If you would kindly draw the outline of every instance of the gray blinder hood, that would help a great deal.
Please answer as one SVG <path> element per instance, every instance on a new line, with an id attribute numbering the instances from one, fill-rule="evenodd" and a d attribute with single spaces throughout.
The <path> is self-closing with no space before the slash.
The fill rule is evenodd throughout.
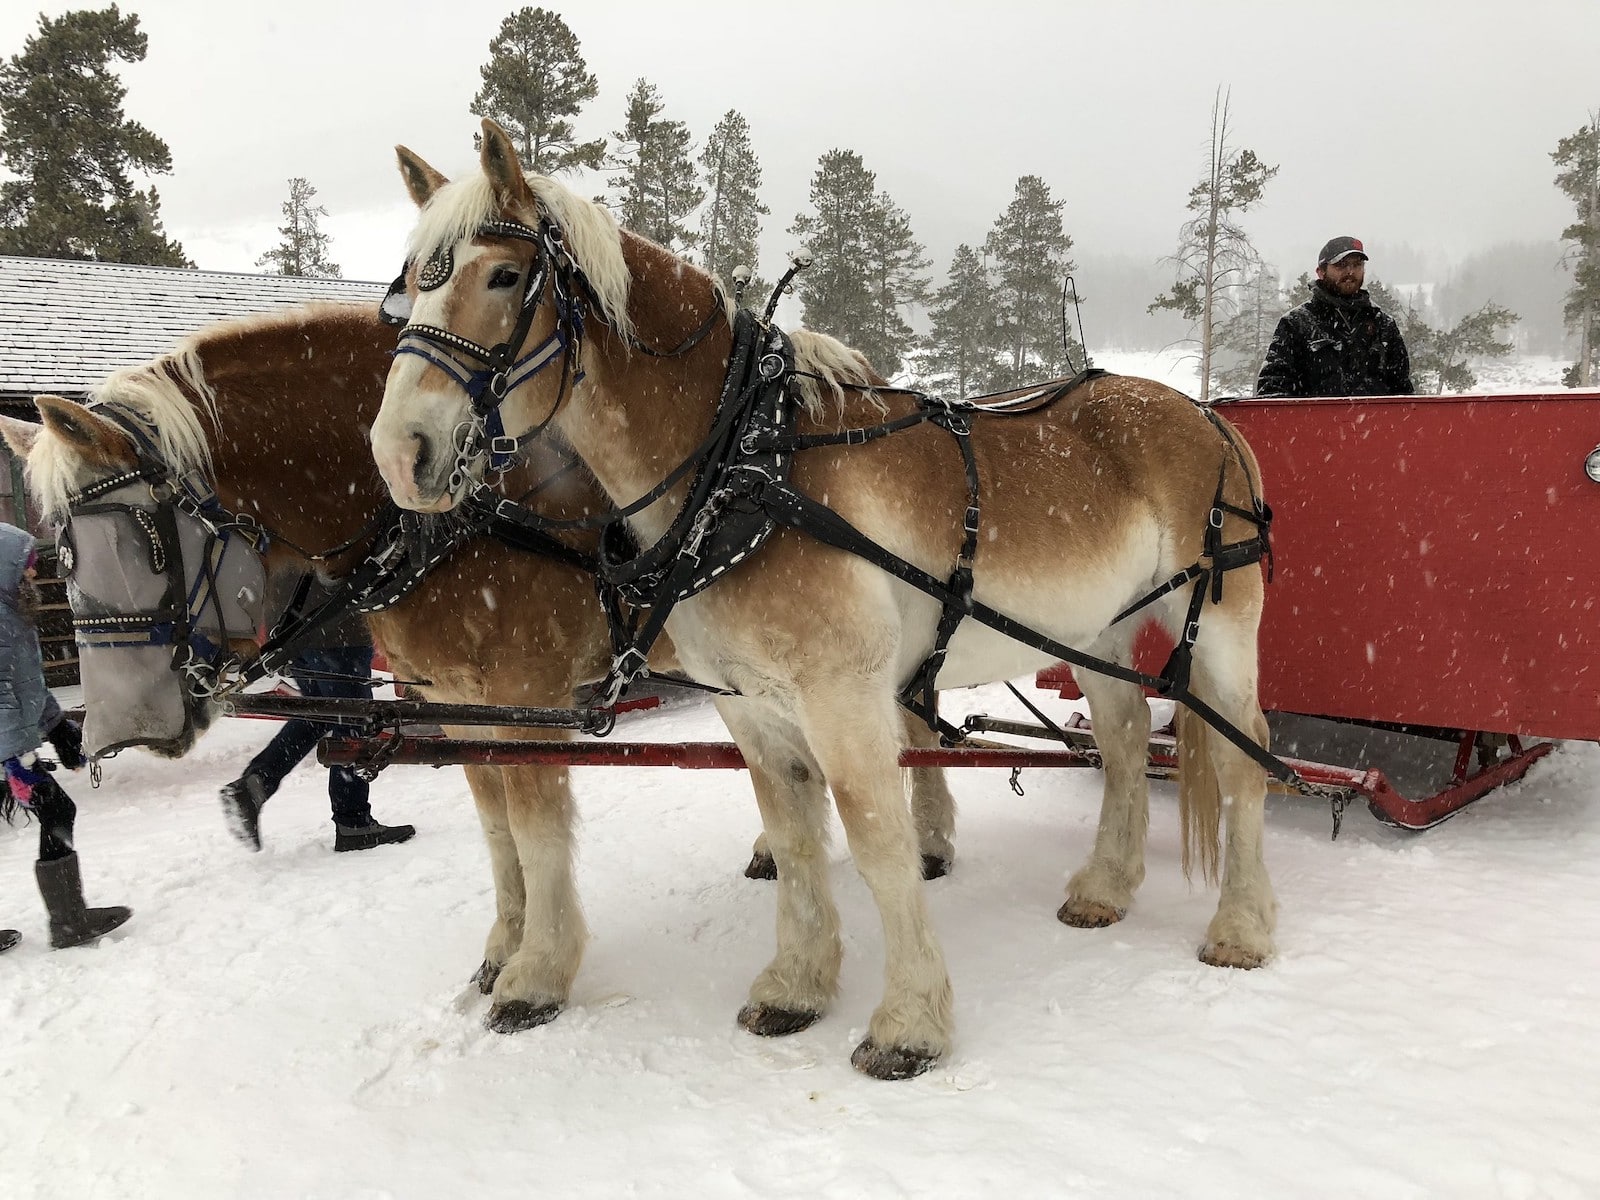
<path id="1" fill-rule="evenodd" d="M 217 522 L 186 488 L 181 498 L 171 484 L 138 474 L 122 477 L 128 481 L 74 502 L 59 538 L 61 564 L 67 579 L 86 705 L 84 751 L 97 758 L 129 746 L 142 746 L 172 757 L 184 753 L 211 720 L 209 700 L 198 669 L 226 657 L 229 639 L 261 637 L 264 617 L 265 572 L 259 537 L 240 527 Z"/>

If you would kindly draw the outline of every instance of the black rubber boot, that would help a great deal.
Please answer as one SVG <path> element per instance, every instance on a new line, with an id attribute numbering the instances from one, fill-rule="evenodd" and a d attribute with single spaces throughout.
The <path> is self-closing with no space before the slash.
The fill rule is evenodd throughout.
<path id="1" fill-rule="evenodd" d="M 51 944 L 55 950 L 92 943 L 124 923 L 132 916 L 130 908 L 118 906 L 89 909 L 85 904 L 77 854 L 73 853 L 59 859 L 37 862 L 35 867 L 38 886 L 50 919 Z"/>
<path id="2" fill-rule="evenodd" d="M 10 929 L 0 929 L 0 954 L 16 945 L 20 940 L 20 932 Z"/>
<path id="3" fill-rule="evenodd" d="M 411 825 L 386 826 L 373 819 L 366 824 L 357 826 L 335 822 L 336 836 L 334 851 L 339 852 L 365 850 L 388 844 L 396 844 L 407 841 L 415 835 L 415 828 Z"/>
<path id="4" fill-rule="evenodd" d="M 221 803 L 229 832 L 238 840 L 252 850 L 259 852 L 262 848 L 259 824 L 261 810 L 267 799 L 265 786 L 259 776 L 249 773 L 225 785 L 220 792 Z"/>

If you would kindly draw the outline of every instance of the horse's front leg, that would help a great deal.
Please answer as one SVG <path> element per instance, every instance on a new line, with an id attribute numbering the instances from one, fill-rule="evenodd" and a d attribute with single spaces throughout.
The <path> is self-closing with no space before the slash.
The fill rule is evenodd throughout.
<path id="1" fill-rule="evenodd" d="M 518 856 L 524 900 L 521 943 L 504 963 L 492 988 L 493 1003 L 484 1023 L 493 1031 L 510 1033 L 549 1022 L 567 1002 L 588 935 L 573 880 L 573 803 L 566 768 L 525 766 L 503 768 L 508 823 Z M 500 737 L 513 736 L 516 731 L 501 730 Z"/>
<path id="2" fill-rule="evenodd" d="M 771 849 L 780 882 L 777 895 L 777 946 L 774 958 L 751 985 L 748 1001 L 737 1018 L 743 1028 L 766 1037 L 796 1032 L 809 1026 L 826 1011 L 836 992 L 842 950 L 837 911 L 832 900 L 827 877 L 828 823 L 823 775 L 797 727 L 747 701 L 723 699 L 716 704 L 745 757 L 764 824 L 763 839 Z"/>
<path id="3" fill-rule="evenodd" d="M 921 859 L 923 879 L 932 880 L 946 876 L 953 865 L 955 804 L 943 770 L 939 768 L 913 768 L 908 771 L 912 793 L 912 807 Z M 777 870 L 767 843 L 766 834 L 757 836 L 745 874 L 747 878 L 771 880 L 777 878 Z M 938 734 L 919 718 L 906 712 L 904 716 L 908 739 L 914 747 L 938 747 Z"/>
<path id="4" fill-rule="evenodd" d="M 910 1078 L 927 1070 L 951 1048 L 952 992 L 942 952 L 930 923 L 923 894 L 921 868 L 904 773 L 897 764 L 906 729 L 886 683 L 874 677 L 847 679 L 843 662 L 822 677 L 829 681 L 802 696 L 802 721 L 809 740 L 826 773 L 858 869 L 873 893 L 884 929 L 885 993 L 870 1021 L 868 1035 L 852 1053 L 852 1063 L 865 1074 L 884 1079 Z"/>
<path id="5" fill-rule="evenodd" d="M 489 854 L 495 893 L 496 917 L 486 940 L 483 960 L 472 980 L 485 995 L 491 992 L 504 964 L 522 942 L 526 902 L 523 875 L 516 845 L 509 826 L 501 768 L 468 765 L 464 771 L 473 796 Z"/>

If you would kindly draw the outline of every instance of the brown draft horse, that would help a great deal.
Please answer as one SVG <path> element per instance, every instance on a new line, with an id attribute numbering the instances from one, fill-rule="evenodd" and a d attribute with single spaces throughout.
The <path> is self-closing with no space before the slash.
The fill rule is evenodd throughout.
<path id="1" fill-rule="evenodd" d="M 281 537 L 268 559 L 278 581 L 297 579 L 310 565 L 298 551 L 338 547 L 360 529 L 384 498 L 365 439 L 379 404 L 395 336 L 369 310 L 341 305 L 314 305 L 209 327 L 160 359 L 113 375 L 96 394 L 141 416 L 159 435 L 163 460 L 177 471 L 204 470 L 229 511 L 251 514 Z M 398 677 L 428 681 L 420 691 L 432 700 L 534 706 L 570 705 L 575 687 L 604 676 L 612 652 L 591 576 L 574 567 L 479 538 L 461 547 L 398 606 L 368 618 Z M 553 767 L 465 768 L 486 838 L 494 881 L 496 914 L 475 980 L 494 999 L 485 1023 L 495 1031 L 510 1032 L 547 1022 L 565 1005 L 587 934 L 573 879 L 573 803 L 567 770 Z M 123 430 L 71 401 L 47 396 L 38 398 L 43 427 L 4 418 L 6 439 L 28 460 L 31 487 L 47 513 L 63 514 L 69 494 L 134 465 L 134 451 Z M 953 803 L 939 771 L 918 769 L 913 783 L 931 871 L 950 864 Z M 587 474 L 568 471 L 540 495 L 537 506 L 553 515 L 576 516 L 598 507 L 604 500 Z M 759 759 L 750 765 L 755 789 L 784 796 L 812 791 L 821 806 L 825 785 Z M 514 495 L 552 474 L 564 461 L 542 451 L 505 481 Z M 563 737 L 551 731 L 500 728 L 500 737 Z M 354 563 L 354 551 L 321 566 L 335 576 Z"/>
<path id="2" fill-rule="evenodd" d="M 524 325 L 519 352 L 555 337 L 565 294 L 591 297 L 577 385 L 552 369 L 506 393 L 499 411 L 511 437 L 549 426 L 580 455 L 618 506 L 646 497 L 708 435 L 733 343 L 728 321 L 687 352 L 673 353 L 723 302 L 719 286 L 698 268 L 616 225 L 609 213 L 552 180 L 523 174 L 508 136 L 486 120 L 479 171 L 453 183 L 403 147 L 399 163 L 421 218 L 409 241 L 412 322 L 490 348 Z M 923 1071 L 950 1047 L 952 991 L 920 887 L 914 830 L 895 759 L 905 737 L 895 695 L 932 647 L 940 605 L 861 559 L 782 529 L 757 553 L 673 611 L 668 625 L 679 659 L 695 678 L 740 692 L 718 706 L 746 757 L 785 779 L 787 763 L 828 778 L 858 868 L 875 896 L 885 932 L 886 990 L 851 1061 L 871 1076 L 896 1079 Z M 1246 448 L 1237 454 L 1188 398 L 1153 381 L 1103 376 L 1032 416 L 977 421 L 971 438 L 982 480 L 984 531 L 975 560 L 976 599 L 1046 635 L 1125 664 L 1137 621 L 1112 622 L 1123 606 L 1196 561 L 1223 470 L 1228 504 L 1249 506 L 1259 473 Z M 946 432 L 923 424 L 864 446 L 800 452 L 792 481 L 894 554 L 942 580 L 959 554 L 966 488 L 960 459 Z M 1200 955 L 1211 964 L 1254 967 L 1270 956 L 1276 905 L 1261 854 L 1265 771 L 1235 746 L 1185 713 L 1179 723 L 1187 838 L 1210 876 L 1217 869 L 1220 812 L 1228 814 L 1220 902 Z M 841 951 L 837 914 L 828 890 L 820 793 L 780 788 L 760 796 L 765 830 L 781 876 L 776 957 L 754 980 L 739 1022 L 758 1034 L 788 1034 L 817 1020 L 835 994 Z M 1121 919 L 1144 872 L 1148 707 L 1136 685 L 1083 675 L 1105 766 L 1105 800 L 1092 856 L 1069 880 L 1062 919 L 1086 927 Z M 456 353 L 451 370 L 412 354 L 395 359 L 372 435 L 373 454 L 397 504 L 416 510 L 448 510 L 463 490 L 451 468 L 473 413 L 458 377 L 471 365 Z M 1193 653 L 1193 693 L 1264 747 L 1268 732 L 1257 701 L 1256 637 L 1264 589 L 1259 570 L 1235 571 L 1220 604 L 1208 606 Z M 867 388 L 880 381 L 854 352 L 816 335 L 794 339 L 798 370 L 856 384 L 806 398 L 801 433 L 867 426 L 910 411 L 910 400 Z M 943 687 L 1014 678 L 1047 657 L 968 620 L 953 641 L 938 683 Z M 629 519 L 642 546 L 661 539 L 688 494 L 683 483 Z M 1179 589 L 1151 611 L 1171 629 L 1181 624 L 1190 588 Z M 562 297 L 549 263 L 563 257 L 572 263 Z M 525 287 L 540 302 L 528 323 L 521 306 Z M 1229 516 L 1228 539 L 1254 532 Z M 559 230 L 559 243 L 540 234 L 541 221 Z"/>

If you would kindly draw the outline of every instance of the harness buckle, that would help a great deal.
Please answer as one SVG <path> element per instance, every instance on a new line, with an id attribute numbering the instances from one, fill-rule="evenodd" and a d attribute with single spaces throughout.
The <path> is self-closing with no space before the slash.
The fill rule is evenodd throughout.
<path id="1" fill-rule="evenodd" d="M 1213 506 L 1210 511 L 1208 518 L 1208 524 L 1213 528 L 1220 531 L 1222 529 L 1224 518 L 1224 513 L 1221 506 Z"/>
<path id="2" fill-rule="evenodd" d="M 490 453 L 492 457 L 512 458 L 519 452 L 518 438 L 508 435 L 501 435 L 490 439 Z"/>
<path id="3" fill-rule="evenodd" d="M 490 375 L 486 389 L 492 394 L 497 402 L 503 402 L 509 390 L 508 378 L 504 370 L 496 370 Z"/>
<path id="4" fill-rule="evenodd" d="M 1182 636 L 1182 640 L 1185 645 L 1192 646 L 1195 644 L 1199 635 L 1199 620 L 1195 619 L 1186 623 Z"/>

